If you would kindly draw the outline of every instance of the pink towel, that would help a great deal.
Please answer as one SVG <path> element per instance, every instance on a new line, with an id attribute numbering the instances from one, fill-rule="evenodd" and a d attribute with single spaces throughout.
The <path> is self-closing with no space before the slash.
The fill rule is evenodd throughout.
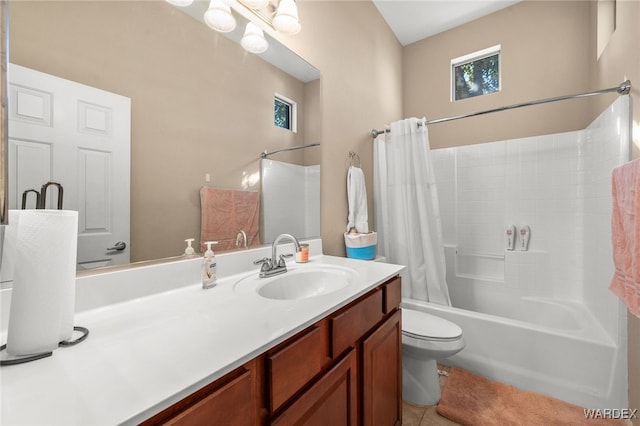
<path id="1" fill-rule="evenodd" d="M 613 257 L 615 268 L 615 272 L 609 287 L 612 292 L 622 299 L 631 313 L 640 318 L 640 158 L 615 168 L 612 175 L 612 187 L 613 203 L 612 226 Z"/>
<path id="2" fill-rule="evenodd" d="M 260 244 L 259 235 L 259 192 L 253 191 L 222 189 L 204 186 L 200 189 L 201 207 L 201 246 L 202 252 L 206 249 L 204 245 L 204 241 L 218 241 L 218 244 L 212 247 L 214 251 L 222 251 L 236 248 L 236 238 L 239 232 L 243 230 L 246 234 L 248 246 L 256 246 Z"/>

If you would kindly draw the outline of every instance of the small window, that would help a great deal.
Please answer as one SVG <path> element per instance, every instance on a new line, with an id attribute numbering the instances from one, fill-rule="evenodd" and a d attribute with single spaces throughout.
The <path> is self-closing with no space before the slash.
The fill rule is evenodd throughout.
<path id="1" fill-rule="evenodd" d="M 274 123 L 276 126 L 296 132 L 296 117 L 297 111 L 296 102 L 289 99 L 283 96 L 276 94 L 274 98 Z"/>
<path id="2" fill-rule="evenodd" d="M 486 94 L 496 92 L 500 90 L 500 45 L 493 47 L 451 60 L 452 86 L 452 100 L 454 101 Z"/>

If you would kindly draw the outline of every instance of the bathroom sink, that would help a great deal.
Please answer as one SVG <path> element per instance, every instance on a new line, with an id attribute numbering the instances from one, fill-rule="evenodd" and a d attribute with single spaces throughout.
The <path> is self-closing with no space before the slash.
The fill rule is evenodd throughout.
<path id="1" fill-rule="evenodd" d="M 282 274 L 268 278 L 260 278 L 256 276 L 246 277 L 236 284 L 236 291 L 253 287 L 259 296 L 270 299 L 283 300 L 297 300 L 320 296 L 335 292 L 353 283 L 358 274 L 353 269 L 331 265 L 294 268 Z M 255 283 L 257 287 L 249 286 L 250 283 Z"/>

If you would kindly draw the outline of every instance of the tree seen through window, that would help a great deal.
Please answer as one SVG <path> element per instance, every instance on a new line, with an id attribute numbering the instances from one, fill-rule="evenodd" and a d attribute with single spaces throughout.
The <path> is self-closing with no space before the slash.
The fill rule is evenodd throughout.
<path id="1" fill-rule="evenodd" d="M 454 66 L 455 85 L 454 90 L 455 95 L 454 100 L 458 100 L 490 93 L 495 92 L 500 90 L 499 66 L 499 53 L 493 55 Z"/>

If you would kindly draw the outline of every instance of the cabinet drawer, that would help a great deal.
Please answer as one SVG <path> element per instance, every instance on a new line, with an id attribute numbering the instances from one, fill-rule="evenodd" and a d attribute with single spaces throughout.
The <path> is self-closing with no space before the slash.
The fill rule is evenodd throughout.
<path id="1" fill-rule="evenodd" d="M 310 380 L 321 371 L 326 352 L 326 347 L 323 343 L 323 334 L 320 327 L 313 327 L 311 330 L 298 339 L 272 354 L 266 356 L 269 392 L 269 411 L 274 412 Z"/>
<path id="2" fill-rule="evenodd" d="M 383 310 L 385 314 L 392 312 L 395 309 L 399 307 L 401 300 L 401 281 L 400 277 L 396 277 L 387 283 L 383 286 L 383 301 L 384 305 Z"/>
<path id="3" fill-rule="evenodd" d="M 330 319 L 331 341 L 331 356 L 335 358 L 346 349 L 351 346 L 381 320 L 383 316 L 382 310 L 383 306 L 382 301 L 383 297 L 382 290 L 380 288 L 366 298 Z"/>

